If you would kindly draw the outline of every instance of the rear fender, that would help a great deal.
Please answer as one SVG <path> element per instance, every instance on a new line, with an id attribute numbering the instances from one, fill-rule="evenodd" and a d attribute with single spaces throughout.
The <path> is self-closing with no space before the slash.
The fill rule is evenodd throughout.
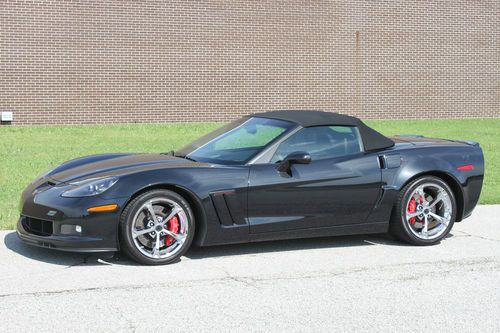
<path id="1" fill-rule="evenodd" d="M 382 181 L 388 186 L 393 189 L 399 191 L 407 184 L 415 179 L 424 175 L 433 175 L 442 178 L 452 189 L 456 197 L 458 209 L 457 222 L 468 216 L 476 205 L 478 201 L 481 189 L 484 171 L 484 162 L 481 149 L 477 146 L 463 147 L 442 147 L 414 149 L 400 153 L 401 159 L 401 165 L 399 168 L 387 169 L 382 169 Z M 457 167 L 468 164 L 474 165 L 474 170 L 461 171 L 457 170 Z"/>

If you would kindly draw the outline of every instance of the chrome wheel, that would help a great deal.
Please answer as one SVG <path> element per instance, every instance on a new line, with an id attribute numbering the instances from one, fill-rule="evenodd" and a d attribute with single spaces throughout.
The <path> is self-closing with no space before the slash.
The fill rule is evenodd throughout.
<path id="1" fill-rule="evenodd" d="M 425 183 L 418 186 L 409 197 L 406 203 L 404 216 L 411 232 L 420 239 L 425 240 L 430 240 L 438 238 L 445 233 L 452 218 L 453 214 L 453 205 L 449 194 L 441 185 L 434 183 Z"/>
<path id="2" fill-rule="evenodd" d="M 184 210 L 178 203 L 172 200 L 164 198 L 153 198 L 144 203 L 137 211 L 133 218 L 132 228 L 131 233 L 135 247 L 144 255 L 150 258 L 157 259 L 163 259 L 175 256 L 182 248 L 187 238 L 189 229 L 188 219 Z"/>

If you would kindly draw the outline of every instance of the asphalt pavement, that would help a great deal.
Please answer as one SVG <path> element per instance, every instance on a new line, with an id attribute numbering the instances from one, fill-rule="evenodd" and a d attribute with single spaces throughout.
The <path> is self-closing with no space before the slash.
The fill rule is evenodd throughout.
<path id="1" fill-rule="evenodd" d="M 293 240 L 192 249 L 176 264 L 159 267 L 140 266 L 123 258 L 118 260 L 52 251 L 22 244 L 13 231 L 0 231 L 0 332 L 36 331 L 41 332 L 103 332 L 126 331 L 148 332 L 185 331 L 208 332 L 349 332 L 353 331 L 464 332 L 500 332 L 500 205 L 478 207 L 471 218 L 455 225 L 450 236 L 438 245 L 429 247 L 415 247 L 398 242 L 385 235 L 339 237 Z"/>

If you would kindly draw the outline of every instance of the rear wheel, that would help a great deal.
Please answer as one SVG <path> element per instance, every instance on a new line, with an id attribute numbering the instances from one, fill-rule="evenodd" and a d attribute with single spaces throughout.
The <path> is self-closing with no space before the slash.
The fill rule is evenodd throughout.
<path id="1" fill-rule="evenodd" d="M 152 190 L 141 195 L 131 201 L 122 214 L 120 225 L 122 248 L 128 256 L 142 264 L 153 265 L 169 264 L 179 259 L 188 250 L 194 235 L 194 226 L 193 215 L 188 203 L 177 193 L 167 190 Z"/>
<path id="2" fill-rule="evenodd" d="M 452 190 L 444 181 L 439 178 L 431 176 L 426 176 L 417 179 L 405 186 L 401 191 L 395 204 L 391 218 L 390 227 L 391 234 L 400 239 L 416 245 L 429 245 L 436 244 L 447 235 L 452 228 L 456 217 L 456 203 Z"/>

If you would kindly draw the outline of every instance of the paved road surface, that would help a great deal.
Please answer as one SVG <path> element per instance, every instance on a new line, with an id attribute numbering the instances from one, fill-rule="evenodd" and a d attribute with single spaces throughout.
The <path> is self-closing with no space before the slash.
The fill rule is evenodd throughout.
<path id="1" fill-rule="evenodd" d="M 435 247 L 414 247 L 399 243 L 384 235 L 328 238 L 272 242 L 193 249 L 177 264 L 160 267 L 143 267 L 126 260 L 108 262 L 92 257 L 85 263 L 82 255 L 56 252 L 25 246 L 12 231 L 0 232 L 0 331 L 70 331 L 108 332 L 113 331 L 185 331 L 226 332 L 249 331 L 325 332 L 340 331 L 396 331 L 500 332 L 500 206 L 480 206 L 468 220 L 455 226 L 450 237 Z"/>

